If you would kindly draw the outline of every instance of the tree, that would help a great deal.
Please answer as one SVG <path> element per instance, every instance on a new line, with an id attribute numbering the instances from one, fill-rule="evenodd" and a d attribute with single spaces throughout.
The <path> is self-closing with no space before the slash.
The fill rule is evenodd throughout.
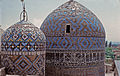
<path id="1" fill-rule="evenodd" d="M 112 48 L 108 48 L 110 47 L 106 48 L 105 52 L 106 58 L 110 58 L 114 59 L 114 52 L 112 52 Z"/>

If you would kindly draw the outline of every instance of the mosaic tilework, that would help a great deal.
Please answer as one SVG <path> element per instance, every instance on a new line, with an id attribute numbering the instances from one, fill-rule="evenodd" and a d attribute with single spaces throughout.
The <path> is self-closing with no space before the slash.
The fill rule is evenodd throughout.
<path id="1" fill-rule="evenodd" d="M 40 54 L 42 55 L 30 55 L 32 56 L 28 55 L 15 55 L 17 56 L 13 55 L 4 55 L 0 56 L 2 57 L 2 63 L 1 61 L 3 67 L 4 66 L 5 66 L 7 70 L 7 74 L 11 74 L 12 75 L 16 74 L 19 75 L 23 74 L 32 75 L 37 75 L 44 76 L 45 72 L 45 54 Z"/>
<path id="2" fill-rule="evenodd" d="M 99 20 L 93 13 L 86 8 L 77 2 L 75 0 L 73 3 L 72 1 L 69 5 L 69 2 L 66 3 L 61 6 L 48 15 L 48 16 L 44 21 L 41 27 L 42 31 L 44 32 L 46 36 L 71 36 L 69 37 L 74 36 L 78 36 L 82 37 L 80 36 L 84 37 L 82 36 L 89 37 L 105 37 L 105 33 L 103 32 L 105 32 L 101 22 Z M 66 34 L 65 32 L 65 28 L 67 24 L 70 24 L 71 26 L 71 30 L 70 34 Z M 73 17 L 74 14 L 71 15 L 67 14 L 63 14 L 65 15 L 61 14 L 65 12 L 71 13 L 69 12 L 77 13 L 81 13 L 77 15 L 76 15 Z M 76 10 L 72 11 L 72 9 L 73 8 Z"/>
<path id="3" fill-rule="evenodd" d="M 24 21 L 20 21 L 22 22 L 17 22 L 19 23 L 12 25 L 14 26 L 9 27 L 2 36 L 1 42 L 2 42 L 1 48 L 2 46 L 2 51 L 41 51 L 46 49 L 44 49 L 45 47 L 45 39 L 46 39 L 42 31 L 40 30 L 31 23 L 26 22 Z"/>
<path id="4" fill-rule="evenodd" d="M 47 50 L 46 59 L 46 76 L 48 75 L 51 76 L 92 76 L 104 76 L 104 63 L 105 37 L 105 31 L 103 26 L 99 19 L 89 10 L 87 8 L 75 1 L 70 0 L 62 5 L 56 9 L 51 13 L 50 13 L 44 21 L 40 29 L 43 31 L 46 37 L 46 52 Z M 66 33 L 66 26 L 69 25 L 70 25 L 70 33 Z M 94 70 L 94 71 L 90 69 L 91 68 L 95 69 Z M 99 69 L 99 66 L 103 67 Z M 67 69 L 63 69 L 65 68 L 69 68 Z M 100 65 L 97 64 L 100 63 Z M 66 74 L 63 73 L 66 72 Z M 82 74 L 81 72 L 82 70 Z"/>
<path id="5" fill-rule="evenodd" d="M 87 49 L 92 50 L 104 50 L 105 48 L 104 47 L 104 43 L 105 39 L 104 38 L 90 37 L 47 37 L 46 41 L 47 39 L 47 48 L 52 49 L 50 48 L 54 49 L 58 49 L 59 47 L 59 49 L 68 50 L 89 50 Z"/>
<path id="6" fill-rule="evenodd" d="M 45 48 L 45 42 L 36 42 L 38 41 L 34 42 L 17 42 L 11 41 L 9 42 L 2 42 L 1 49 L 2 47 L 2 51 L 27 51 L 25 52 L 30 51 L 28 52 L 35 51 L 41 51 L 45 50 L 46 46 Z"/>
<path id="7" fill-rule="evenodd" d="M 47 60 L 46 63 L 50 65 L 51 64 L 55 66 L 59 66 L 70 67 L 75 67 L 73 68 L 77 67 L 76 68 L 80 67 L 78 68 L 90 67 L 99 66 L 99 64 L 104 63 L 104 55 L 103 51 L 97 51 L 91 52 L 93 51 L 88 52 L 90 51 L 84 51 L 86 52 L 79 51 L 81 52 L 61 52 L 53 53 L 55 52 L 50 53 L 52 52 L 47 52 L 46 56 Z M 53 63 L 54 62 L 56 63 Z"/>
<path id="8" fill-rule="evenodd" d="M 1 40 L 1 61 L 2 67 L 3 65 L 6 69 L 7 74 L 14 75 L 30 75 L 45 76 L 45 62 L 46 40 L 44 33 L 38 28 L 33 25 L 32 23 L 25 21 L 21 21 L 9 27 L 3 34 Z"/>

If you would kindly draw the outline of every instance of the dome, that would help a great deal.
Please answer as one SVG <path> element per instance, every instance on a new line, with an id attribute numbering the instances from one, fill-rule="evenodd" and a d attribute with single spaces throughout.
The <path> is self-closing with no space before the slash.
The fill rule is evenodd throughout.
<path id="1" fill-rule="evenodd" d="M 1 60 L 0 62 L 3 67 L 5 67 L 6 74 L 9 75 L 21 75 L 25 76 L 29 75 L 36 76 L 45 76 L 45 65 L 46 43 L 46 38 L 43 32 L 38 28 L 34 25 L 28 21 L 28 17 L 27 13 L 25 9 L 25 5 L 24 0 L 21 0 L 23 8 L 23 10 L 20 15 L 20 22 L 18 22 L 15 24 L 11 26 L 2 34 L 1 41 L 1 53 L 0 58 L 1 56 Z"/>
<path id="2" fill-rule="evenodd" d="M 51 13 L 50 13 L 44 21 L 40 28 L 44 33 L 46 37 L 46 75 L 53 76 L 78 76 L 82 75 L 87 76 L 91 75 L 94 76 L 104 76 L 104 63 L 105 37 L 105 31 L 103 26 L 99 19 L 89 10 L 85 7 L 76 1 L 70 0 L 62 5 L 56 9 Z"/>
<path id="3" fill-rule="evenodd" d="M 75 1 L 71 2 L 69 1 L 59 7 L 51 13 L 48 16 L 44 21 L 41 27 L 42 32 L 43 31 L 47 38 L 49 37 L 49 40 L 48 38 L 47 40 L 47 44 L 48 42 L 47 48 L 57 48 L 74 49 L 82 49 L 80 45 L 79 47 L 79 43 L 74 46 L 72 43 L 76 38 L 80 37 L 83 41 L 83 44 L 84 42 L 91 45 L 92 45 L 92 43 L 88 41 L 93 40 L 94 40 L 95 36 L 97 38 L 96 43 L 99 42 L 97 43 L 101 42 L 102 46 L 100 46 L 100 49 L 103 48 L 104 50 L 104 44 L 103 46 L 104 42 L 105 32 L 102 24 L 96 16 L 89 10 L 77 2 Z M 66 42 L 65 36 L 66 37 L 73 37 L 75 38 L 71 39 L 68 38 Z M 67 25 L 69 28 L 69 24 L 70 26 L 69 31 L 67 32 L 71 32 L 69 33 L 65 32 L 67 31 Z M 99 49 L 99 47 L 92 47 L 98 49 Z M 56 37 L 59 37 L 59 39 L 56 39 Z M 62 37 L 64 37 L 62 41 L 61 40 Z M 87 37 L 87 39 L 83 39 L 86 37 Z M 90 48 L 92 49 L 91 47 L 87 47 L 90 49 Z M 65 47 L 64 44 L 64 43 L 66 43 Z M 82 45 L 84 46 L 84 44 Z M 84 47 L 82 48 L 84 49 Z"/>
<path id="4" fill-rule="evenodd" d="M 46 40 L 44 33 L 38 28 L 31 23 L 27 21 L 22 20 L 22 21 L 19 22 L 9 27 L 3 34 L 1 40 L 1 50 L 2 56 L 1 54 L 2 62 L 1 60 L 2 67 L 3 65 L 6 69 L 6 73 L 12 75 L 38 75 L 43 76 L 45 75 L 44 71 L 45 73 L 45 62 Z"/>
<path id="5" fill-rule="evenodd" d="M 4 68 L 5 67 L 6 74 L 11 75 L 21 75 L 25 76 L 28 75 L 45 76 L 45 65 L 46 43 L 46 38 L 43 32 L 38 28 L 34 25 L 32 23 L 28 22 L 28 17 L 27 13 L 25 9 L 25 5 L 24 0 L 21 0 L 23 8 L 23 10 L 20 15 L 20 22 L 17 23 L 11 26 L 2 34 L 1 41 L 1 64 Z"/>
<path id="6" fill-rule="evenodd" d="M 2 43 L 2 51 L 27 51 L 25 52 L 29 51 L 27 52 L 38 51 L 46 49 L 44 48 L 39 48 L 40 45 L 44 45 L 46 44 L 41 44 L 39 43 L 44 43 L 46 39 L 45 36 L 42 31 L 31 23 L 29 22 L 23 21 L 21 21 L 17 23 L 7 29 L 2 36 L 2 41 L 1 39 Z"/>
<path id="7" fill-rule="evenodd" d="M 71 2 L 69 1 L 59 7 L 47 16 L 47 17 L 44 21 L 41 27 L 41 28 L 45 33 L 48 36 L 52 36 L 50 35 L 55 36 L 55 35 L 58 36 L 66 36 L 65 27 L 65 26 L 69 24 L 70 26 L 71 24 L 71 30 L 70 28 L 71 34 L 70 32 L 69 36 L 99 36 L 104 37 L 105 35 L 103 26 L 97 17 L 89 10 L 85 7 L 83 6 L 79 3 L 75 1 Z"/>

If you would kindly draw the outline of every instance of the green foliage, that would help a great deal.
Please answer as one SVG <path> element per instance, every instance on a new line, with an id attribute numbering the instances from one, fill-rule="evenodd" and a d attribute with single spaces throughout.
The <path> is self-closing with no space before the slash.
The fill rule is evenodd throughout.
<path id="1" fill-rule="evenodd" d="M 109 47 L 105 49 L 105 52 L 106 58 L 110 58 L 114 59 L 114 53 L 112 52 L 112 48 Z"/>
<path id="2" fill-rule="evenodd" d="M 117 60 L 120 60 L 120 56 L 117 56 Z"/>

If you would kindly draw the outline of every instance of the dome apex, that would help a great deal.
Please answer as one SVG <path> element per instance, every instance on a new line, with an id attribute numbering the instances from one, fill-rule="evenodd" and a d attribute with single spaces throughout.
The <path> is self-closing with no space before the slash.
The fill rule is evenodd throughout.
<path id="1" fill-rule="evenodd" d="M 63 16 L 76 16 L 85 14 L 85 12 L 90 13 L 90 14 L 93 12 L 91 12 L 85 7 L 76 1 L 72 0 L 69 1 L 60 6 L 49 15 L 54 15 L 52 14 L 57 13 L 57 17 L 58 15 Z M 94 14 L 92 14 L 92 15 L 93 15 Z"/>

